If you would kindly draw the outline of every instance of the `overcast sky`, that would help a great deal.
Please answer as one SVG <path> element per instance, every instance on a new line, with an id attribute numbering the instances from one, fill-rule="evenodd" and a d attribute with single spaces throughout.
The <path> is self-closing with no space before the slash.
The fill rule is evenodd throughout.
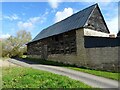
<path id="1" fill-rule="evenodd" d="M 10 36 L 11 35 L 15 35 L 16 31 L 20 30 L 24 30 L 23 29 L 31 32 L 33 38 L 43 29 L 65 18 L 87 7 L 96 3 L 96 2 L 62 2 L 57 2 L 57 0 L 48 0 L 48 2 L 33 2 L 35 3 L 27 2 L 3 2 L 2 5 L 2 13 L 0 10 L 0 23 L 2 23 L 2 32 L 0 32 L 0 38 L 5 38 Z M 115 35 L 118 31 L 118 2 L 114 2 L 111 0 L 105 0 L 108 2 L 98 2 L 98 4 L 104 17 L 104 18 L 111 33 L 115 33 Z"/>

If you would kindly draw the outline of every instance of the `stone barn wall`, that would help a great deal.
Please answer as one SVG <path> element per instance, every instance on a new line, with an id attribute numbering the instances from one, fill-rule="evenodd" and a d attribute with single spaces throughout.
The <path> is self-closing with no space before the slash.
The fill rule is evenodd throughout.
<path id="1" fill-rule="evenodd" d="M 85 55 L 84 40 L 84 33 L 83 29 L 78 29 L 80 30 L 75 30 L 75 34 L 76 32 L 75 37 L 76 37 L 74 41 L 75 41 L 76 50 L 72 53 L 73 52 L 69 53 L 70 52 L 67 53 L 59 53 L 61 54 L 57 53 L 58 54 L 54 53 L 48 54 L 47 60 L 55 61 L 60 62 L 71 64 L 74 64 L 78 66 L 85 66 L 86 62 L 85 59 L 86 61 L 85 56 L 87 55 Z M 40 56 L 42 55 L 34 52 L 39 51 L 39 49 L 38 47 L 37 44 L 39 42 L 34 43 L 32 46 L 32 44 L 28 45 L 28 57 L 35 58 L 43 58 Z M 65 50 L 70 44 L 66 45 L 68 46 L 64 46 L 64 51 L 66 52 L 68 50 Z M 67 38 L 63 38 L 66 39 L 67 41 L 71 41 Z M 64 44 L 66 42 L 64 39 Z M 70 51 L 73 49 L 71 47 L 71 50 Z M 38 50 L 36 50 L 37 48 L 38 48 Z M 36 44 L 36 47 L 33 46 L 35 46 Z M 50 43 L 49 41 L 48 43 Z M 54 47 L 53 45 L 52 47 Z M 36 49 L 34 49 L 35 47 Z"/>
<path id="2" fill-rule="evenodd" d="M 40 58 L 54 61 L 66 63 L 73 64 L 77 63 L 78 59 L 77 58 L 76 51 L 77 53 L 76 35 L 76 31 L 74 30 L 69 32 L 68 32 L 58 35 L 49 37 L 45 39 L 41 40 L 37 42 L 32 43 L 28 45 L 28 56 L 32 58 Z M 40 46 L 44 46 L 45 45 L 47 46 L 47 58 L 43 58 L 42 55 L 43 57 L 42 53 L 43 55 L 46 51 L 45 51 L 41 49 L 41 50 L 38 48 L 42 47 L 40 48 L 45 48 Z M 40 44 L 41 42 L 42 44 L 42 45 Z"/>
<path id="3" fill-rule="evenodd" d="M 49 54 L 48 52 L 47 60 L 55 61 L 60 62 L 66 63 L 69 64 L 74 64 L 78 66 L 82 66 L 91 68 L 95 69 L 106 70 L 110 71 L 109 70 L 113 71 L 117 70 L 118 64 L 118 47 L 102 47 L 86 48 L 85 45 L 85 40 L 84 36 L 94 36 L 105 37 L 109 37 L 109 34 L 104 33 L 100 32 L 87 29 L 78 29 L 80 30 L 75 30 L 76 34 L 75 33 L 76 38 L 75 39 L 76 51 L 73 53 L 66 53 L 65 54 L 66 50 L 64 50 L 64 53 L 51 53 Z M 29 54 L 28 56 L 32 58 L 42 58 L 41 55 L 42 54 Z M 36 48 L 35 47 L 30 45 L 31 47 L 29 47 L 29 44 L 28 47 L 29 48 L 31 48 L 33 51 L 32 47 L 33 47 Z M 32 52 L 35 52 L 36 50 L 35 48 L 35 51 Z M 67 39 L 66 39 L 66 40 L 70 41 Z M 64 49 L 66 49 L 65 46 Z M 52 47 L 54 47 L 53 45 Z M 37 51 L 39 51 L 38 49 Z"/>
<path id="4" fill-rule="evenodd" d="M 80 30 L 76 30 L 76 45 L 77 49 L 76 53 L 72 54 L 59 54 L 49 55 L 48 58 L 50 60 L 60 62 L 71 64 L 74 64 L 78 66 L 84 66 L 86 63 L 85 59 L 85 55 L 84 40 L 84 33 L 83 29 L 78 29 Z"/>

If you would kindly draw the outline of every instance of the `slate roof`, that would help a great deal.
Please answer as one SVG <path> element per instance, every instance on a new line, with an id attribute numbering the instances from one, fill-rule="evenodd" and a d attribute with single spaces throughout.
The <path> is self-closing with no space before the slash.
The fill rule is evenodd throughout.
<path id="1" fill-rule="evenodd" d="M 29 43 L 42 39 L 50 36 L 57 35 L 61 33 L 67 32 L 71 30 L 78 29 L 84 27 L 89 17 L 94 9 L 98 4 L 95 4 L 78 12 L 63 20 L 57 23 L 53 24 L 54 25 L 47 27 L 49 28 L 44 29 L 30 42 Z"/>

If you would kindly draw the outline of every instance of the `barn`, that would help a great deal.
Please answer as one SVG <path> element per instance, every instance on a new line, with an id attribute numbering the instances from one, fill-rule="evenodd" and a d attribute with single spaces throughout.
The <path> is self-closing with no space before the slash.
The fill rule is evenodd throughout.
<path id="1" fill-rule="evenodd" d="M 118 44 L 113 45 L 113 43 L 109 45 L 104 44 L 103 46 L 102 41 L 107 40 L 105 41 L 111 42 L 111 41 L 107 39 L 112 39 L 112 41 L 117 42 L 115 38 L 110 38 L 110 33 L 104 19 L 99 7 L 98 4 L 94 4 L 94 5 L 88 7 L 74 14 L 67 18 L 44 29 L 31 41 L 27 44 L 27 51 L 28 57 L 35 58 L 40 58 L 44 60 L 49 60 L 66 63 L 69 64 L 74 64 L 78 66 L 83 66 L 92 68 L 97 69 L 116 70 L 116 68 L 119 65 L 115 66 L 117 64 L 118 60 Z"/>
<path id="2" fill-rule="evenodd" d="M 117 34 L 118 37 L 120 37 L 120 29 Z"/>

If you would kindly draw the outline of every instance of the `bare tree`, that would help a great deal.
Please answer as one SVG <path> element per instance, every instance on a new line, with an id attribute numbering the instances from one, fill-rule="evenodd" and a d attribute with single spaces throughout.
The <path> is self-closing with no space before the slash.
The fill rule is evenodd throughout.
<path id="1" fill-rule="evenodd" d="M 20 56 L 24 54 L 23 53 L 27 52 L 27 50 L 26 43 L 27 43 L 31 40 L 31 36 L 30 32 L 28 32 L 24 30 L 18 30 L 20 31 L 16 32 L 16 36 L 12 36 L 5 40 L 3 40 L 2 49 L 2 56 L 5 57 L 3 56 L 8 57 Z"/>

